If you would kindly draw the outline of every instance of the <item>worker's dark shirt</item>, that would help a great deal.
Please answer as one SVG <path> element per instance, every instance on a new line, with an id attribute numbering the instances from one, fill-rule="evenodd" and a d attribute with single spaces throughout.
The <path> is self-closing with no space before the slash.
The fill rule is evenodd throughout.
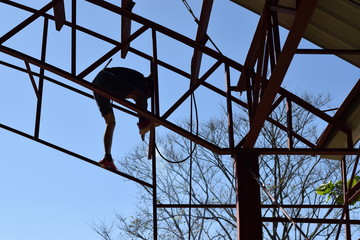
<path id="1" fill-rule="evenodd" d="M 127 68 L 119 67 L 112 68 L 106 68 L 101 72 L 110 73 L 106 77 L 98 82 L 98 85 L 114 94 L 119 97 L 126 97 L 130 93 L 136 89 L 138 89 L 146 92 L 146 88 L 144 76 L 143 74 L 135 70 Z"/>
<path id="2" fill-rule="evenodd" d="M 141 90 L 146 93 L 147 91 L 146 84 L 146 80 L 144 77 L 144 75 L 137 71 L 131 69 L 119 67 L 115 67 L 113 68 L 106 68 L 100 72 L 99 72 L 92 83 L 102 89 L 107 91 L 113 96 L 117 98 L 125 98 L 136 89 Z M 111 103 L 109 99 L 101 95 L 94 92 L 94 96 L 97 103 L 101 112 L 102 116 L 105 116 L 108 112 L 112 111 Z M 145 94 L 144 99 L 143 107 L 146 109 L 147 106 Z M 140 101 L 142 98 L 136 100 Z"/>

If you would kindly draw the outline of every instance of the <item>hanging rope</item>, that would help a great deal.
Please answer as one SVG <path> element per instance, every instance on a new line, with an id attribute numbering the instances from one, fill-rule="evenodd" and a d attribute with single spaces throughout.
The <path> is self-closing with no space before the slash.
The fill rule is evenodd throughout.
<path id="1" fill-rule="evenodd" d="M 190 155 L 189 166 L 189 211 L 189 222 L 188 224 L 189 234 L 188 236 L 189 240 L 191 240 L 191 230 L 190 232 L 191 226 L 191 222 L 192 212 L 191 208 L 192 202 L 192 172 L 193 158 L 193 154 Z M 192 118 L 193 112 L 193 108 L 191 107 L 190 116 L 191 120 Z M 194 98 L 192 96 L 191 101 L 191 106 L 193 105 Z M 191 133 L 193 127 L 191 123 L 190 128 Z M 190 150 L 192 147 L 192 141 L 190 141 Z"/>
<path id="2" fill-rule="evenodd" d="M 195 109 L 196 125 L 196 135 L 198 135 L 199 127 L 198 111 L 197 106 L 196 99 L 194 94 L 191 94 L 191 105 L 190 124 L 190 129 L 192 134 L 193 119 L 192 112 L 193 107 Z M 190 148 L 191 150 L 189 154 L 186 158 L 177 161 L 171 160 L 162 154 L 160 150 L 158 148 L 156 143 L 155 142 L 155 147 L 158 154 L 166 161 L 170 163 L 176 163 L 178 164 L 184 162 L 190 158 L 195 150 L 197 146 L 196 142 L 192 148 L 191 149 L 192 141 L 190 141 Z"/>
<path id="3" fill-rule="evenodd" d="M 183 3 L 187 9 L 194 19 L 194 20 L 203 31 L 206 36 L 218 52 L 218 53 L 222 55 L 221 51 L 220 50 L 214 42 L 200 23 L 198 19 L 195 15 L 190 6 L 186 0 L 182 0 Z M 170 159 L 164 156 L 158 148 L 157 144 L 155 142 L 155 147 L 158 154 L 166 161 L 170 163 L 181 163 L 189 159 L 192 155 L 195 150 L 197 145 L 195 144 L 190 153 L 187 157 L 181 160 L 177 161 L 170 160 Z M 199 125 L 198 118 L 198 113 L 195 96 L 192 92 L 191 99 L 191 112 L 194 104 L 196 119 L 196 135 L 198 135 L 198 123 Z M 193 125 L 192 121 L 192 117 L 191 116 L 190 122 L 190 126 L 191 130 Z M 191 145 L 190 148 L 191 150 Z"/>
<path id="4" fill-rule="evenodd" d="M 189 178 L 190 176 L 189 185 L 189 205 L 191 206 L 192 202 L 192 176 L 193 154 L 197 146 L 196 142 L 192 148 L 193 141 L 190 141 L 190 148 L 191 150 L 189 155 L 185 158 L 181 160 L 177 161 L 175 161 L 171 160 L 164 156 L 158 148 L 156 143 L 155 142 L 155 147 L 158 154 L 166 161 L 170 163 L 176 163 L 178 164 L 184 162 L 189 159 L 190 159 L 189 168 Z M 187 9 L 194 19 L 198 26 L 203 32 L 206 37 L 211 43 L 217 51 L 219 54 L 223 55 L 220 50 L 215 43 L 207 33 L 203 26 L 200 23 L 200 22 L 193 12 L 190 6 L 186 0 L 182 0 L 182 1 Z M 195 96 L 193 92 L 191 95 L 190 128 L 190 131 L 192 134 L 193 130 L 193 108 L 195 108 L 196 122 L 196 135 L 198 135 L 199 123 L 198 115 L 198 111 Z M 189 209 L 189 220 L 188 224 L 189 228 L 189 240 L 191 239 L 191 214 L 192 216 L 191 208 L 190 206 Z"/>

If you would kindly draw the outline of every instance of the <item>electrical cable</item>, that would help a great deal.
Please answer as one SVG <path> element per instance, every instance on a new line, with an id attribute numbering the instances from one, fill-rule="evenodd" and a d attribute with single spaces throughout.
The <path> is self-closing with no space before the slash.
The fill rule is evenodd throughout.
<path id="1" fill-rule="evenodd" d="M 188 236 L 189 240 L 191 240 L 191 233 L 190 228 L 191 230 L 191 224 L 192 210 L 190 206 L 192 205 L 192 197 L 191 199 L 192 193 L 192 175 L 193 169 L 192 171 L 193 159 L 193 154 L 190 155 L 189 166 L 189 210 L 188 208 L 189 213 L 189 217 L 188 224 L 189 232 Z M 192 118 L 193 112 L 193 108 L 191 107 L 190 116 L 191 120 Z M 194 98 L 191 98 L 191 106 L 193 105 L 193 102 Z M 193 127 L 191 123 L 190 128 L 191 133 Z M 190 150 L 192 147 L 192 141 L 190 141 Z"/>
<path id="2" fill-rule="evenodd" d="M 170 160 L 170 159 L 163 155 L 159 149 L 158 148 L 157 144 L 155 142 L 155 146 L 157 153 L 167 162 L 176 164 L 174 163 L 178 163 L 177 164 L 184 162 L 190 158 L 194 152 L 197 146 L 197 145 L 195 142 L 193 149 L 192 147 L 191 151 L 187 157 L 181 160 L 177 161 Z M 199 131 L 199 127 L 198 110 L 196 100 L 194 93 L 191 94 L 191 99 L 193 99 L 191 106 L 192 109 L 193 105 L 195 110 L 196 124 L 196 134 L 197 136 Z M 190 123 L 191 128 L 192 130 L 193 121 L 191 116 Z"/>
<path id="3" fill-rule="evenodd" d="M 207 38 L 212 44 L 215 48 L 219 54 L 223 55 L 222 53 L 215 43 L 207 33 L 206 31 L 200 23 L 200 22 L 192 10 L 192 9 L 186 0 L 182 0 L 182 1 L 186 8 L 192 16 L 199 27 L 200 28 L 201 28 L 203 32 L 206 36 Z M 170 163 L 181 163 L 189 159 L 192 155 L 197 145 L 195 142 L 195 144 L 189 155 L 185 158 L 181 160 L 177 161 L 173 161 L 164 156 L 158 148 L 157 144 L 155 142 L 155 146 L 156 150 L 161 157 L 166 161 Z M 196 135 L 198 135 L 198 124 L 199 126 L 198 117 L 198 113 L 195 96 L 193 92 L 191 96 L 191 97 L 194 101 L 193 100 L 194 104 L 196 117 Z M 190 121 L 190 122 L 192 128 L 192 117 Z"/>
<path id="4" fill-rule="evenodd" d="M 192 145 L 193 141 L 190 141 L 190 147 L 191 151 L 189 155 L 189 156 L 182 160 L 178 161 L 174 161 L 170 160 L 162 155 L 158 148 L 156 142 L 155 145 L 156 150 L 161 157 L 166 161 L 170 163 L 181 163 L 185 161 L 190 158 L 189 169 L 189 178 L 190 176 L 189 185 L 189 205 L 191 206 L 192 202 L 192 174 L 193 154 L 197 146 L 196 143 L 192 149 Z M 190 6 L 186 0 L 182 0 L 182 1 L 187 9 L 194 19 L 198 26 L 203 32 L 203 33 L 215 48 L 219 54 L 223 55 L 222 53 L 215 43 L 207 33 L 203 26 L 200 23 L 200 22 L 193 12 Z M 193 118 L 193 105 L 194 105 L 196 117 L 196 135 L 198 135 L 199 122 L 198 115 L 198 111 L 195 96 L 193 92 L 191 95 L 191 102 L 190 123 L 190 130 L 192 134 L 193 122 L 192 123 Z M 189 227 L 189 232 L 188 236 L 189 240 L 191 239 L 191 214 L 192 216 L 191 208 L 190 206 L 189 209 L 189 219 L 188 223 Z"/>

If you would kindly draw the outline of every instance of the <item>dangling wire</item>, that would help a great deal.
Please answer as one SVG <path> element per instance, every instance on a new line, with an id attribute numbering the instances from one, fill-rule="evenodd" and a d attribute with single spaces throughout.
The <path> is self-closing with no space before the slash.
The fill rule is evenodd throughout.
<path id="1" fill-rule="evenodd" d="M 195 143 L 191 150 L 189 155 L 185 158 L 181 160 L 177 161 L 175 161 L 171 160 L 164 156 L 158 148 L 156 143 L 155 142 L 155 147 L 158 154 L 166 161 L 170 163 L 180 163 L 184 162 L 190 158 L 195 150 L 197 146 L 197 144 Z M 192 93 L 191 96 L 191 113 L 194 106 L 195 111 L 196 123 L 196 135 L 198 135 L 199 127 L 198 111 L 197 107 L 196 100 L 194 93 Z M 191 114 L 190 121 L 190 127 L 192 133 L 192 131 L 193 119 L 192 114 Z M 192 145 L 191 143 L 190 147 L 191 149 L 191 145 Z M 192 141 L 189 142 L 192 143 Z"/>
<path id="2" fill-rule="evenodd" d="M 194 19 L 194 20 L 202 30 L 203 32 L 218 52 L 218 53 L 222 55 L 221 51 L 220 50 L 207 33 L 206 31 L 200 23 L 200 22 L 196 16 L 195 15 L 190 6 L 186 0 L 182 0 L 182 1 L 187 9 Z M 164 156 L 158 148 L 156 142 L 155 145 L 156 150 L 161 157 L 166 161 L 170 163 L 181 163 L 189 159 L 192 155 L 196 148 L 197 144 L 195 143 L 193 148 L 191 150 L 190 155 L 185 158 L 181 160 L 177 161 L 175 161 L 171 160 Z M 194 93 L 193 92 L 191 96 L 192 100 L 191 105 L 191 111 L 194 104 L 196 119 L 196 135 L 198 135 L 198 127 L 199 123 L 198 118 L 198 113 L 196 101 Z M 193 125 L 192 120 L 192 116 L 190 120 L 191 128 L 191 130 Z"/>
<path id="3" fill-rule="evenodd" d="M 193 168 L 192 170 L 193 160 L 193 156 L 191 153 L 189 163 L 189 211 L 189 218 L 188 223 L 189 233 L 188 238 L 189 236 L 189 240 L 191 239 L 191 222 L 192 212 L 191 208 L 192 202 L 192 174 Z M 193 112 L 193 108 L 191 107 L 190 117 L 192 119 Z M 191 99 L 191 106 L 192 106 L 195 98 L 193 96 Z M 190 128 L 191 133 L 193 127 L 191 123 Z M 192 141 L 190 141 L 190 148 L 192 148 Z"/>
<path id="4" fill-rule="evenodd" d="M 222 53 L 215 43 L 207 33 L 207 32 L 204 28 L 200 23 L 200 22 L 193 12 L 190 6 L 186 0 L 182 0 L 182 1 L 187 9 L 194 19 L 194 20 L 197 24 L 202 30 L 204 34 L 211 43 L 215 48 L 219 54 L 223 55 Z"/>

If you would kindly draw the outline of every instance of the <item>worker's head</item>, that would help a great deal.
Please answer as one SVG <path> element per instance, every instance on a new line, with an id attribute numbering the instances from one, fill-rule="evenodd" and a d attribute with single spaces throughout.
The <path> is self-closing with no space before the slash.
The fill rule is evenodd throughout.
<path id="1" fill-rule="evenodd" d="M 150 97 L 153 95 L 154 88 L 154 84 L 153 75 L 151 72 L 149 76 L 145 78 L 146 82 L 147 92 L 147 96 Z"/>

